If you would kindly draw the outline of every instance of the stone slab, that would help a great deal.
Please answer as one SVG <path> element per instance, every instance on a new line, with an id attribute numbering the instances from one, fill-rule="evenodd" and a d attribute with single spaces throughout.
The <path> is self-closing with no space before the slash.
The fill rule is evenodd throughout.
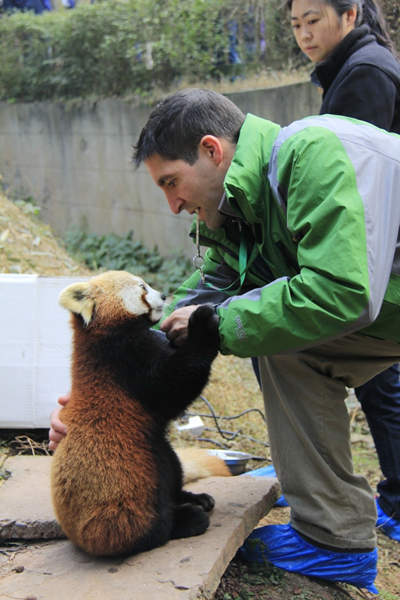
<path id="1" fill-rule="evenodd" d="M 0 598 L 34 598 L 38 600 L 98 600 L 146 600 L 182 600 L 211 599 L 227 566 L 244 540 L 273 505 L 280 493 L 277 480 L 263 477 L 240 476 L 229 478 L 207 478 L 186 487 L 194 492 L 206 491 L 215 497 L 216 504 L 208 531 L 201 536 L 171 541 L 164 546 L 132 557 L 109 559 L 92 558 L 77 549 L 67 540 L 28 542 L 16 551 L 4 549 L 0 554 Z M 11 531 L 10 522 L 15 521 L 15 531 L 21 531 L 26 538 L 32 532 L 46 531 L 46 527 L 40 528 L 40 523 L 53 523 L 47 534 L 56 531 L 52 512 L 49 489 L 49 457 L 15 457 L 6 461 L 6 468 L 13 474 L 0 488 L 0 512 L 3 531 Z"/>
<path id="2" fill-rule="evenodd" d="M 51 501 L 50 486 L 50 476 L 51 456 L 14 456 L 7 459 L 2 468 L 12 474 L 0 487 L 0 540 L 15 539 L 50 539 L 65 537 L 55 519 Z"/>

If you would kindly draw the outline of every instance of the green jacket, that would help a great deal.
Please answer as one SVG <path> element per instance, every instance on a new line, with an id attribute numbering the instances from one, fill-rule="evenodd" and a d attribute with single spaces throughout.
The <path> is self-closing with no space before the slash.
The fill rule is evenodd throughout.
<path id="1" fill-rule="evenodd" d="M 225 192 L 219 210 L 228 215 L 226 224 L 215 232 L 201 224 L 201 244 L 209 247 L 205 255 L 205 283 L 196 271 L 177 291 L 167 313 L 183 305 L 211 302 L 217 305 L 222 353 L 245 357 L 297 351 L 354 332 L 400 342 L 400 250 L 399 243 L 400 205 L 400 137 L 356 120 L 327 115 L 302 119 L 285 128 L 249 114 L 242 127 L 234 157 L 225 179 Z M 241 288 L 238 277 L 240 244 L 247 247 L 247 261 Z"/>

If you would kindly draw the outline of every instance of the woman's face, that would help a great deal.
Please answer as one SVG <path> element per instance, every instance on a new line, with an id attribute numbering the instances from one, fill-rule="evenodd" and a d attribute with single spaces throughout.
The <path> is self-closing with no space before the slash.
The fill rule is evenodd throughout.
<path id="1" fill-rule="evenodd" d="M 354 27 L 357 14 L 356 4 L 341 16 L 339 16 L 334 8 L 322 0 L 293 0 L 291 11 L 291 21 L 296 41 L 301 50 L 312 62 L 317 63 L 323 61 L 335 48 L 341 41 Z"/>

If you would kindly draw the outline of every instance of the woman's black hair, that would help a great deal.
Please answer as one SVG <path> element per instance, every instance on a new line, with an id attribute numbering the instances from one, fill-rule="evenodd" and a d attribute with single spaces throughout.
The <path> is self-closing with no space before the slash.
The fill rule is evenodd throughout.
<path id="1" fill-rule="evenodd" d="M 356 27 L 365 24 L 369 26 L 371 32 L 375 37 L 378 43 L 394 53 L 394 48 L 393 43 L 388 32 L 386 23 L 379 5 L 376 1 L 372 0 L 322 0 L 320 1 L 333 7 L 339 17 L 356 4 L 357 10 Z M 286 4 L 290 11 L 292 6 L 293 0 L 287 0 Z"/>

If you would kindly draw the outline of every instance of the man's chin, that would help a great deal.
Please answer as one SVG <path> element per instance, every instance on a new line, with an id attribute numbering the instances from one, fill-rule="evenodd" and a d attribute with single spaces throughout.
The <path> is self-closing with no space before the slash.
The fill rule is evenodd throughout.
<path id="1" fill-rule="evenodd" d="M 226 216 L 221 214 L 222 213 L 217 213 L 213 215 L 207 215 L 207 218 L 205 219 L 205 223 L 207 227 L 211 230 L 216 230 L 220 228 L 224 223 L 226 219 Z"/>

